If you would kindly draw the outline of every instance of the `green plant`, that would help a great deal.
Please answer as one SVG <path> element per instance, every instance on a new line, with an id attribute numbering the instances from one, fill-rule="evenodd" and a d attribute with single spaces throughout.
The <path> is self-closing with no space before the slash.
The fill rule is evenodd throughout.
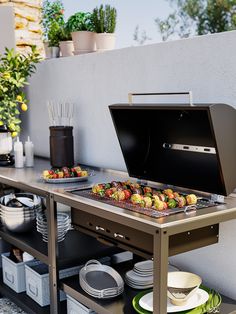
<path id="1" fill-rule="evenodd" d="M 36 47 L 32 46 L 32 52 L 27 55 L 23 55 L 14 51 L 14 49 L 10 50 L 6 48 L 4 55 L 0 55 L 0 126 L 5 125 L 10 132 L 11 132 L 13 137 L 17 135 L 21 130 L 20 125 L 21 121 L 19 117 L 20 112 L 19 108 L 23 111 L 27 110 L 27 102 L 26 96 L 22 89 L 24 87 L 28 84 L 27 79 L 31 74 L 35 72 L 36 68 L 35 64 L 36 64 L 40 61 L 40 57 L 38 52 L 36 51 Z"/>
<path id="2" fill-rule="evenodd" d="M 87 13 L 83 12 L 78 12 L 71 16 L 70 16 L 66 24 L 66 26 L 67 32 L 84 31 L 93 31 L 93 25 L 91 19 L 92 14 L 88 12 Z"/>
<path id="3" fill-rule="evenodd" d="M 61 29 L 62 29 L 60 25 L 55 21 L 53 21 L 50 26 L 48 33 L 48 37 L 49 47 L 59 47 L 60 35 Z"/>
<path id="4" fill-rule="evenodd" d="M 65 24 L 64 19 L 64 7 L 61 1 L 62 0 L 56 0 L 52 2 L 48 0 L 43 1 L 42 17 L 43 35 L 45 40 L 48 40 L 48 34 L 50 30 L 51 26 L 51 24 L 57 22 L 57 23 L 59 26 L 63 26 Z"/>
<path id="5" fill-rule="evenodd" d="M 61 27 L 58 33 L 59 41 L 67 41 L 72 40 L 71 34 L 65 26 Z"/>
<path id="6" fill-rule="evenodd" d="M 92 19 L 94 30 L 95 32 L 100 33 L 113 33 L 115 32 L 116 24 L 117 13 L 116 9 L 111 7 L 111 6 L 106 4 L 104 8 L 102 4 L 99 8 L 97 6 L 93 11 L 92 15 Z"/>
<path id="7" fill-rule="evenodd" d="M 174 12 L 169 15 L 166 20 L 161 20 L 157 18 L 155 21 L 164 41 L 173 35 L 178 34 L 179 38 L 188 37 L 192 34 L 202 35 L 204 34 L 222 32 L 236 29 L 236 0 L 169 0 L 175 7 Z"/>

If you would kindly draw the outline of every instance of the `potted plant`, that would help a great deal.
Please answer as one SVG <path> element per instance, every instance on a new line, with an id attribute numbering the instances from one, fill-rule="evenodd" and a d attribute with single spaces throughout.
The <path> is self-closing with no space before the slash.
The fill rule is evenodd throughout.
<path id="1" fill-rule="evenodd" d="M 115 45 L 115 36 L 114 31 L 115 33 L 116 23 L 117 13 L 116 9 L 112 7 L 109 5 L 105 5 L 105 8 L 102 4 L 99 8 L 97 7 L 93 10 L 92 17 L 92 21 L 94 29 L 96 33 L 96 45 L 97 51 L 104 51 L 114 49 Z"/>
<path id="2" fill-rule="evenodd" d="M 93 31 L 93 25 L 91 19 L 91 13 L 79 12 L 77 12 L 69 18 L 66 24 L 66 27 L 69 32 L 71 32 L 73 42 L 74 46 L 74 54 L 78 54 L 92 52 L 96 50 L 95 41 L 95 35 Z"/>
<path id="3" fill-rule="evenodd" d="M 51 28 L 51 24 L 55 22 L 56 22 L 60 25 L 58 26 L 62 26 L 65 24 L 64 21 L 64 7 L 61 1 L 62 0 L 58 0 L 52 1 L 46 0 L 43 2 L 42 15 L 42 19 L 43 35 L 45 54 L 46 58 L 51 58 L 51 52 L 52 50 L 50 46 L 49 48 L 49 41 L 48 34 Z"/>
<path id="4" fill-rule="evenodd" d="M 71 34 L 64 25 L 59 31 L 59 44 L 61 55 L 62 57 L 73 56 L 73 52 L 74 48 L 72 39 Z"/>
<path id="5" fill-rule="evenodd" d="M 53 21 L 50 25 L 48 32 L 48 39 L 49 47 L 51 47 L 51 56 L 52 58 L 56 58 L 60 56 L 60 47 L 59 49 L 60 36 L 61 28 L 58 22 L 57 21 Z"/>
<path id="6" fill-rule="evenodd" d="M 27 55 L 23 55 L 14 51 L 14 49 L 10 50 L 6 48 L 4 55 L 0 55 L 0 151 L 1 155 L 9 154 L 12 148 L 12 144 L 11 137 L 16 137 L 19 133 L 21 129 L 20 124 L 21 124 L 21 120 L 19 116 L 21 112 L 27 111 L 28 107 L 27 102 L 26 95 L 22 89 L 28 84 L 27 79 L 36 69 L 36 65 L 40 60 L 40 56 L 33 45 L 32 52 Z"/>

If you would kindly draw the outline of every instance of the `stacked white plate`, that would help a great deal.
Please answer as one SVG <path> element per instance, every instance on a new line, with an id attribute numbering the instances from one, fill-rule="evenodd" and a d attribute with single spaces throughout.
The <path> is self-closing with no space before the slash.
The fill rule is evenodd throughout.
<path id="1" fill-rule="evenodd" d="M 126 284 L 135 289 L 147 289 L 153 287 L 153 261 L 149 260 L 146 260 L 148 261 L 139 262 L 134 265 L 133 270 L 128 270 L 130 271 L 126 272 L 125 278 Z"/>
<path id="2" fill-rule="evenodd" d="M 57 238 L 58 242 L 60 242 L 64 240 L 67 232 L 70 229 L 71 223 L 70 219 L 68 214 L 64 213 L 58 213 L 57 216 Z M 37 231 L 41 233 L 44 242 L 48 242 L 48 232 L 47 221 L 47 217 L 45 213 L 41 213 L 37 215 L 36 219 L 37 227 Z"/>
<path id="3" fill-rule="evenodd" d="M 106 299 L 115 297 L 121 294 L 124 290 L 124 283 L 122 278 L 117 271 L 116 271 L 111 267 L 106 265 L 102 265 L 99 261 L 95 260 L 89 260 L 86 264 L 80 271 L 80 275 L 79 276 L 81 288 L 87 293 L 95 298 Z"/>
<path id="4" fill-rule="evenodd" d="M 145 289 L 152 288 L 153 286 L 153 261 L 151 260 L 147 260 L 145 261 L 139 262 L 135 264 L 134 265 L 133 270 L 126 272 L 125 278 L 125 282 L 131 287 L 135 289 Z M 168 271 L 170 272 L 178 270 L 174 265 L 169 265 L 168 267 Z"/>

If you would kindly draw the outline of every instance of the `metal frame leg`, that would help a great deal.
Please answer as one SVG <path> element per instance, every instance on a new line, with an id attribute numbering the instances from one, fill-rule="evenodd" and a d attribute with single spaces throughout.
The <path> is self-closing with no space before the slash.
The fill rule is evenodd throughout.
<path id="1" fill-rule="evenodd" d="M 153 273 L 154 277 L 153 300 L 153 314 L 167 314 L 167 279 L 168 267 L 169 245 L 169 238 L 167 232 L 160 229 L 158 229 L 155 234 L 153 243 L 154 243 L 153 253 L 154 267 Z"/>
<path id="2" fill-rule="evenodd" d="M 50 314 L 56 314 L 60 313 L 60 307 L 59 286 L 58 288 L 59 280 L 59 273 L 57 265 L 58 255 L 57 228 L 57 205 L 54 199 L 52 194 L 47 199 L 47 206 L 48 220 L 47 224 L 48 228 L 48 247 L 49 269 L 49 275 L 50 297 Z"/>

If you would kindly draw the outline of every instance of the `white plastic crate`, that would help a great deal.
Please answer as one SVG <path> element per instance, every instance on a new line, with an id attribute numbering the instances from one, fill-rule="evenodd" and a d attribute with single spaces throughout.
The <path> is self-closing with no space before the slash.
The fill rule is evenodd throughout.
<path id="1" fill-rule="evenodd" d="M 16 292 L 19 293 L 26 291 L 25 272 L 25 266 L 26 264 L 31 265 L 33 265 L 37 263 L 37 261 L 33 261 L 16 263 L 12 261 L 12 260 L 8 258 L 10 254 L 10 252 L 1 254 L 2 258 L 2 266 L 3 278 L 3 282 Z"/>
<path id="2" fill-rule="evenodd" d="M 73 298 L 71 296 L 67 295 L 67 314 L 95 314 L 97 313 L 88 308 Z"/>
<path id="3" fill-rule="evenodd" d="M 50 300 L 49 279 L 48 267 L 45 263 L 38 262 L 37 265 L 25 265 L 26 290 L 26 294 L 30 297 L 40 305 L 42 306 L 46 306 L 50 304 Z M 64 269 L 59 271 L 59 277 L 60 279 L 79 274 L 79 270 L 80 270 L 82 266 L 77 266 L 72 268 Z M 66 299 L 66 294 L 62 291 L 60 291 L 60 300 L 62 301 Z"/>

